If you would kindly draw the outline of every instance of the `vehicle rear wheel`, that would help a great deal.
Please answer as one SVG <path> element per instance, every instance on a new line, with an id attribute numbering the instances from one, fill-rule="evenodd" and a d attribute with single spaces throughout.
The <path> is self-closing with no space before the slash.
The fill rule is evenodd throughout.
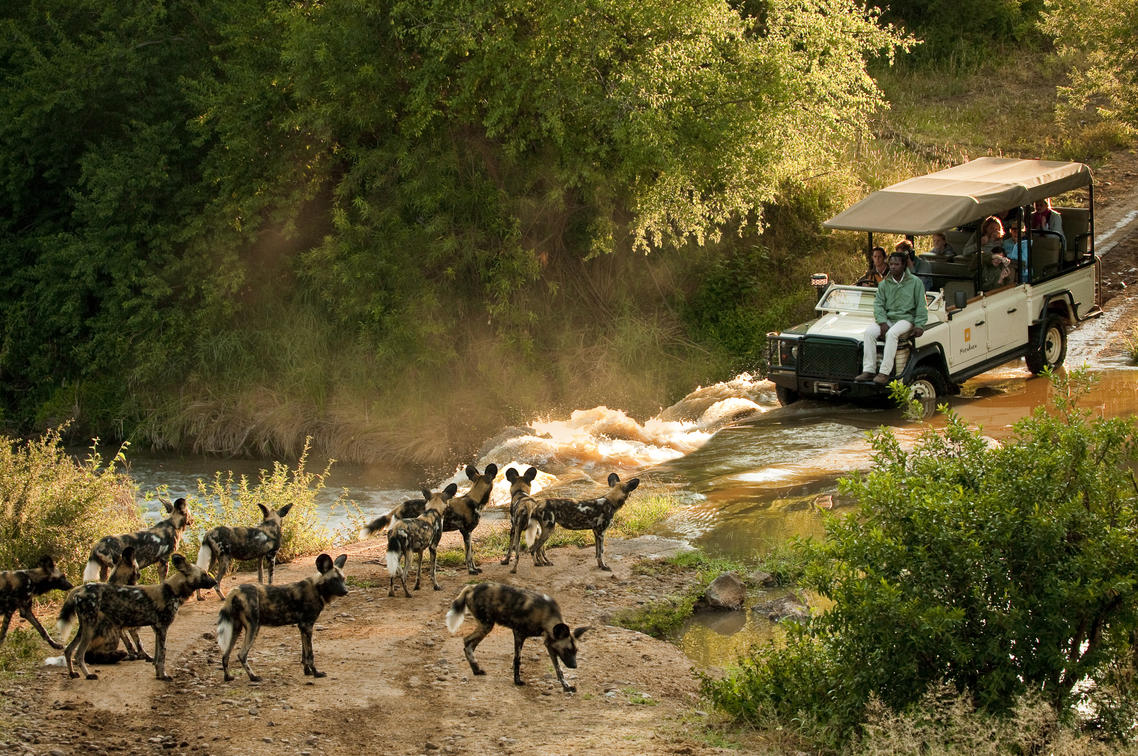
<path id="1" fill-rule="evenodd" d="M 797 391 L 781 386 L 776 386 L 776 396 L 780 405 L 785 406 L 789 405 L 799 400 L 800 396 Z"/>
<path id="2" fill-rule="evenodd" d="M 908 384 L 912 391 L 914 398 L 920 400 L 934 400 L 947 393 L 947 385 L 941 371 L 931 366 L 920 366 L 915 370 L 912 378 Z"/>
<path id="3" fill-rule="evenodd" d="M 1067 349 L 1066 327 L 1063 319 L 1055 315 L 1050 315 L 1045 320 L 1042 327 L 1042 338 L 1034 340 L 1025 358 L 1028 369 L 1033 375 L 1037 375 L 1047 368 L 1055 368 L 1061 365 L 1064 361 Z"/>

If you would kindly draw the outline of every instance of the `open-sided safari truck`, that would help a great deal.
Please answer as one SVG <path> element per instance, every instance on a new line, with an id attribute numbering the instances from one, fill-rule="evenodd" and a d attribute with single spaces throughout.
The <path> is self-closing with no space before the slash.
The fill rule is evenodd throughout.
<path id="1" fill-rule="evenodd" d="M 881 189 L 823 224 L 826 228 L 867 232 L 867 251 L 873 248 L 875 234 L 913 237 L 918 250 L 928 246 L 927 236 L 944 233 L 955 255 L 918 254 L 919 263 L 909 270 L 925 282 L 928 322 L 921 336 L 900 342 L 894 376 L 913 389 L 915 396 L 926 399 L 957 392 L 962 381 L 1021 356 L 1032 373 L 1063 363 L 1068 329 L 1098 313 L 1097 266 L 1094 252 L 1093 189 L 1091 169 L 1079 163 L 986 157 Z M 816 306 L 818 317 L 782 332 L 768 334 L 769 377 L 776 385 L 779 401 L 786 405 L 800 398 L 867 398 L 888 393 L 887 386 L 853 380 L 861 372 L 863 332 L 874 322 L 874 287 L 830 284 L 821 295 Z M 981 241 L 981 224 L 992 214 L 1018 224 L 1026 260 L 1012 267 L 1011 281 L 994 285 L 992 253 Z M 1031 229 L 1033 203 L 1085 188 L 1086 207 L 1055 207 L 1062 220 L 1062 233 Z"/>

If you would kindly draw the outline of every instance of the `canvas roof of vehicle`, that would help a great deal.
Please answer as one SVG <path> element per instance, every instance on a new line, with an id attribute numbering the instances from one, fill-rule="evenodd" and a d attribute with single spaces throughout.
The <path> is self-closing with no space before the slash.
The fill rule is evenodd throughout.
<path id="1" fill-rule="evenodd" d="M 950 229 L 1011 208 L 1028 204 L 1088 185 L 1093 181 L 1090 167 L 1081 163 L 990 157 L 985 157 L 924 176 L 909 179 L 873 193 L 823 224 L 826 228 L 921 235 Z"/>

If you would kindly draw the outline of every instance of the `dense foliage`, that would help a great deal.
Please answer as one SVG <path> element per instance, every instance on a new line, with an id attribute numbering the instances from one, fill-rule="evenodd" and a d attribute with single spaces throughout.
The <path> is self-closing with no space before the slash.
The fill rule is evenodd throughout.
<path id="1" fill-rule="evenodd" d="M 860 501 L 855 514 L 828 521 L 825 542 L 800 545 L 809 564 L 803 582 L 833 604 L 804 627 L 791 630 L 784 648 L 765 648 L 724 679 L 707 683 L 713 701 L 733 716 L 754 722 L 770 716 L 786 724 L 797 719 L 812 736 L 835 742 L 849 738 L 863 722 L 871 695 L 898 712 L 919 701 L 930 687 L 947 682 L 985 711 L 1003 713 L 1024 693 L 1038 694 L 1063 713 L 1084 697 L 1102 721 L 1128 721 L 1110 714 L 1119 706 L 1132 707 L 1130 695 L 1116 695 L 1119 668 L 1130 668 L 1138 619 L 1138 486 L 1132 473 L 1138 460 L 1138 425 L 1133 418 L 1104 419 L 1076 406 L 1086 375 L 1055 379 L 1054 402 L 1016 425 L 1012 438 L 997 446 L 950 414 L 943 431 L 928 431 L 912 450 L 905 450 L 889 429 L 873 434 L 873 470 L 843 480 L 842 490 Z M 1077 682 L 1098 680 L 1098 687 L 1076 689 Z"/>
<path id="2" fill-rule="evenodd" d="M 87 0 L 33 0 L 0 10 L 0 392 L 8 423 L 22 429 L 75 415 L 79 429 L 140 430 L 151 443 L 218 448 L 190 406 L 211 417 L 264 413 L 264 399 L 306 406 L 287 440 L 266 440 L 262 452 L 291 451 L 341 397 L 422 387 L 437 414 L 446 374 L 466 364 L 470 386 L 510 383 L 582 388 L 579 370 L 549 367 L 571 333 L 616 346 L 654 321 L 667 350 L 696 355 L 674 300 L 685 292 L 660 288 L 661 275 L 691 286 L 715 242 L 758 233 L 767 207 L 836 163 L 882 100 L 864 64 L 903 42 L 853 0 L 768 0 L 737 9 L 724 2 L 515 2 L 196 0 L 108 5 Z M 644 276 L 640 252 L 700 252 L 675 256 Z M 489 358 L 514 358 L 513 374 L 479 376 Z M 634 279 L 607 291 L 609 277 L 628 271 Z"/>

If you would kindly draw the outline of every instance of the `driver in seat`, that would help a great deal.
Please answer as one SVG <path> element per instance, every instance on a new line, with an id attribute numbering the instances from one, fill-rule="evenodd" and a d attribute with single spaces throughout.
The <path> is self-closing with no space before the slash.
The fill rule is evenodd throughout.
<path id="1" fill-rule="evenodd" d="M 905 253 L 893 252 L 888 259 L 889 273 L 876 289 L 874 304 L 875 325 L 867 327 L 863 335 L 863 372 L 856 376 L 855 381 L 871 381 L 879 385 L 887 384 L 894 367 L 899 338 L 911 330 L 913 336 L 920 336 L 928 319 L 924 285 L 918 278 L 907 271 L 908 261 Z M 881 364 L 874 376 L 876 357 L 876 339 L 884 336 L 885 343 Z"/>

